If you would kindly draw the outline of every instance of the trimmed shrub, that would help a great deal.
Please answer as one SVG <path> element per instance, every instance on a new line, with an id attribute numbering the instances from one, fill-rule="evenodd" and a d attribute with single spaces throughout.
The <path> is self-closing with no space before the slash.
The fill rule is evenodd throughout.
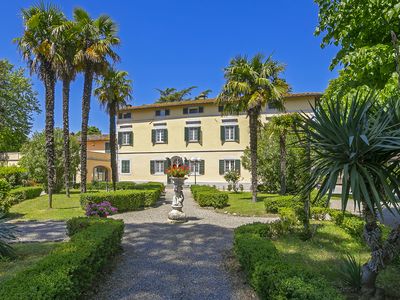
<path id="1" fill-rule="evenodd" d="M 218 192 L 199 192 L 197 195 L 197 200 L 198 204 L 202 207 L 209 206 L 216 208 L 222 208 L 226 206 L 228 202 L 228 196 L 226 193 Z"/>
<path id="2" fill-rule="evenodd" d="M 158 190 L 161 192 L 160 193 L 164 191 L 165 187 L 163 183 L 153 182 L 141 183 L 139 184 L 134 182 L 122 181 L 121 182 L 117 182 L 116 185 L 117 190 L 131 190 L 135 189 L 140 190 Z M 112 189 L 112 182 L 93 182 L 87 184 L 87 190 L 93 191 L 94 190 L 106 190 L 108 185 L 108 189 Z"/>
<path id="3" fill-rule="evenodd" d="M 237 258 L 245 272 L 250 283 L 261 299 L 310 299 L 314 300 L 325 299 L 345 299 L 327 281 L 314 274 L 307 272 L 299 267 L 289 265 L 282 259 L 272 241 L 264 237 L 273 230 L 269 229 L 282 221 L 268 224 L 254 224 L 244 225 L 236 229 L 234 235 L 234 251 Z"/>
<path id="4" fill-rule="evenodd" d="M 138 210 L 142 209 L 145 205 L 145 196 L 148 191 L 134 190 L 121 190 L 119 191 L 101 192 L 91 193 L 87 193 L 81 194 L 80 199 L 82 207 L 86 207 L 87 204 L 92 203 L 100 203 L 106 201 L 110 202 L 112 206 L 117 208 L 118 212 L 122 212 Z"/>
<path id="5" fill-rule="evenodd" d="M 278 213 L 279 208 L 288 208 L 292 207 L 292 208 L 303 205 L 300 202 L 297 197 L 290 195 L 286 196 L 279 195 L 275 196 L 268 196 L 268 197 L 264 199 L 264 205 L 267 213 Z"/>
<path id="6" fill-rule="evenodd" d="M 219 192 L 219 190 L 218 190 L 214 187 L 207 186 L 203 185 L 192 185 L 190 187 L 193 197 L 195 201 L 198 201 L 198 193 L 203 192 Z"/>
<path id="7" fill-rule="evenodd" d="M 158 190 L 139 190 L 144 193 L 144 198 L 145 198 L 144 202 L 144 206 L 151 206 L 155 205 L 159 198 L 161 194 L 162 193 Z"/>
<path id="8" fill-rule="evenodd" d="M 11 202 L 9 201 L 9 197 L 8 197 L 11 186 L 5 179 L 0 179 L 0 213 L 8 213 L 9 209 L 11 206 Z"/>
<path id="9" fill-rule="evenodd" d="M 48 255 L 29 268 L 18 273 L 10 279 L 4 282 L 0 287 L 0 299 L 75 299 L 82 298 L 85 291 L 89 290 L 101 271 L 108 263 L 111 257 L 120 251 L 120 247 L 124 226 L 122 221 L 110 219 L 90 218 L 76 218 L 68 221 L 67 225 L 71 228 L 70 222 L 74 224 L 74 231 L 70 233 L 71 238 L 69 242 L 62 243 Z"/>
<path id="10" fill-rule="evenodd" d="M 26 169 L 20 167 L 14 166 L 3 166 L 5 167 L 0 167 L 0 179 L 4 179 L 13 187 L 17 186 L 22 185 L 23 181 L 23 179 L 26 179 L 27 172 Z"/>
<path id="11" fill-rule="evenodd" d="M 13 205 L 29 199 L 33 199 L 34 198 L 39 197 L 42 191 L 43 190 L 41 186 L 33 186 L 31 187 L 21 187 L 14 189 L 11 190 L 9 194 L 10 200 L 12 204 Z"/>

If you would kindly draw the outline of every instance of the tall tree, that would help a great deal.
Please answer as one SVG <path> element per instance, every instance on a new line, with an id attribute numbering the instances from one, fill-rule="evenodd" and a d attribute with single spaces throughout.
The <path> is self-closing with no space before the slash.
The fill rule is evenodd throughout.
<path id="1" fill-rule="evenodd" d="M 398 93 L 399 76 L 396 72 L 396 59 L 395 50 L 392 43 L 392 33 L 400 35 L 400 6 L 398 0 L 315 0 L 319 7 L 319 24 L 314 33 L 322 38 L 321 48 L 331 45 L 338 46 L 339 51 L 333 59 L 330 68 L 333 69 L 339 66 L 343 67 L 339 72 L 339 76 L 331 81 L 324 95 L 326 99 L 348 94 L 354 94 L 361 90 L 368 92 L 373 90 L 378 92 L 378 100 L 383 101 Z"/>
<path id="2" fill-rule="evenodd" d="M 270 136 L 274 136 L 278 137 L 279 141 L 280 157 L 280 194 L 286 194 L 286 175 L 287 165 L 286 167 L 287 161 L 287 146 L 286 148 L 287 140 L 287 135 L 289 132 L 294 130 L 295 123 L 299 118 L 299 114 L 284 114 L 272 117 L 269 123 L 268 122 L 267 130 L 270 134 Z"/>
<path id="3" fill-rule="evenodd" d="M 128 73 L 125 71 L 118 71 L 111 67 L 103 76 L 97 79 L 97 87 L 94 92 L 94 93 L 98 98 L 102 106 L 105 108 L 109 115 L 110 148 L 111 165 L 113 190 L 116 190 L 116 182 L 118 181 L 117 174 L 116 144 L 116 127 L 115 118 L 119 108 L 126 106 L 128 101 L 132 98 L 132 80 L 127 79 Z"/>
<path id="4" fill-rule="evenodd" d="M 176 88 L 156 89 L 160 94 L 159 99 L 155 102 L 157 103 L 172 102 L 184 101 L 189 100 L 187 96 L 191 95 L 193 89 L 198 88 L 195 86 L 190 86 L 190 87 L 180 90 L 176 89 Z"/>
<path id="5" fill-rule="evenodd" d="M 400 148 L 399 106 L 397 97 L 383 106 L 377 104 L 376 98 L 370 95 L 364 96 L 359 94 L 343 101 L 329 100 L 326 106 L 321 106 L 313 110 L 314 116 L 303 116 L 304 122 L 301 126 L 308 133 L 305 137 L 305 141 L 309 143 L 314 155 L 311 157 L 312 167 L 309 183 L 304 188 L 310 191 L 318 186 L 319 190 L 317 200 L 326 194 L 330 198 L 337 184 L 337 180 L 341 178 L 342 188 L 341 195 L 342 209 L 346 210 L 350 192 L 355 206 L 362 207 L 362 212 L 365 222 L 363 236 L 371 251 L 371 258 L 362 266 L 362 299 L 384 299 L 381 294 L 377 293 L 376 282 L 379 273 L 400 254 L 400 226 L 392 230 L 385 241 L 382 240 L 382 233 L 377 221 L 378 214 L 383 218 L 383 208 L 390 212 L 399 211 L 399 204 L 398 199 L 400 195 L 398 175 Z"/>
<path id="6" fill-rule="evenodd" d="M 33 114 L 40 112 L 39 105 L 37 98 L 37 94 L 34 90 L 31 80 L 25 76 L 22 68 L 16 69 L 6 60 L 0 60 L 0 152 L 19 151 L 23 143 L 26 142 L 32 126 Z"/>
<path id="7" fill-rule="evenodd" d="M 82 100 L 82 115 L 81 138 L 81 192 L 86 192 L 87 170 L 87 133 L 89 118 L 91 96 L 94 76 L 105 72 L 109 66 L 108 58 L 116 62 L 120 58 L 112 48 L 119 44 L 120 40 L 117 36 L 117 27 L 110 17 L 103 15 L 96 19 L 92 19 L 85 10 L 78 8 L 74 10 L 75 32 L 78 42 L 79 49 L 74 59 L 79 71 L 84 72 L 84 84 Z"/>
<path id="8" fill-rule="evenodd" d="M 74 63 L 74 58 L 78 49 L 78 42 L 75 35 L 74 23 L 67 20 L 64 23 L 54 29 L 52 33 L 56 36 L 58 48 L 55 57 L 56 72 L 62 83 L 63 130 L 64 149 L 63 153 L 64 171 L 64 178 L 65 192 L 68 197 L 70 197 L 70 192 L 69 181 L 71 177 L 70 170 L 70 142 L 69 119 L 70 86 L 72 81 L 76 78 L 76 67 Z"/>
<path id="9" fill-rule="evenodd" d="M 213 91 L 210 89 L 208 89 L 203 91 L 193 99 L 197 100 L 202 99 L 206 99 L 210 96 L 208 95 Z"/>
<path id="10" fill-rule="evenodd" d="M 250 60 L 243 56 L 239 56 L 231 60 L 230 64 L 225 70 L 225 77 L 226 81 L 220 94 L 217 99 L 218 103 L 224 107 L 223 113 L 232 114 L 246 113 L 249 119 L 250 137 L 251 175 L 252 201 L 257 202 L 257 142 L 259 122 L 259 117 L 263 108 L 267 103 L 274 102 L 277 107 L 284 111 L 283 97 L 289 90 L 289 86 L 284 79 L 279 77 L 284 70 L 284 66 L 271 58 L 271 56 L 266 59 L 261 54 L 257 54 Z"/>
<path id="11" fill-rule="evenodd" d="M 22 37 L 16 39 L 18 46 L 32 73 L 36 73 L 43 82 L 45 87 L 45 109 L 46 113 L 45 128 L 46 144 L 47 166 L 48 187 L 49 207 L 52 208 L 52 198 L 55 176 L 55 157 L 54 134 L 54 103 L 56 78 L 55 65 L 55 56 L 57 45 L 53 29 L 61 25 L 65 20 L 64 14 L 56 7 L 50 4 L 47 5 L 41 4 L 22 10 L 24 24 L 24 32 Z"/>

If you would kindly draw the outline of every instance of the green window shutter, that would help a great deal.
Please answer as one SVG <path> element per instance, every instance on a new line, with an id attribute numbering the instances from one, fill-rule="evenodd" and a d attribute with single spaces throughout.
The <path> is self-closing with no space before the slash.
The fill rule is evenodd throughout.
<path id="1" fill-rule="evenodd" d="M 121 145 L 122 145 L 122 133 L 120 132 L 118 132 L 118 144 Z"/>
<path id="2" fill-rule="evenodd" d="M 168 143 L 168 130 L 166 129 L 164 129 L 165 141 L 165 143 Z"/>
<path id="3" fill-rule="evenodd" d="M 239 173 L 240 174 L 241 165 L 240 160 L 235 160 L 235 171 Z"/>
<path id="4" fill-rule="evenodd" d="M 205 173 L 205 162 L 204 160 L 200 160 L 199 165 L 199 173 L 200 175 L 204 175 Z"/>
<path id="5" fill-rule="evenodd" d="M 237 124 L 235 127 L 235 141 L 238 142 L 240 141 L 240 134 L 239 127 Z"/>
<path id="6" fill-rule="evenodd" d="M 183 164 L 188 167 L 189 167 L 189 160 L 185 158 Z"/>
<path id="7" fill-rule="evenodd" d="M 152 139 L 152 143 L 155 144 L 156 138 L 156 130 L 154 129 L 152 129 L 151 137 Z"/>
<path id="8" fill-rule="evenodd" d="M 166 160 L 165 158 L 164 165 L 164 173 L 166 174 L 167 169 L 170 167 L 170 160 L 168 157 Z"/>
<path id="9" fill-rule="evenodd" d="M 226 127 L 222 126 L 220 128 L 220 134 L 222 143 L 226 142 L 225 141 L 225 128 Z"/>
<path id="10" fill-rule="evenodd" d="M 201 127 L 199 127 L 197 128 L 198 132 L 198 141 L 201 145 L 202 143 L 202 132 Z"/>
<path id="11" fill-rule="evenodd" d="M 224 175 L 224 160 L 219 160 L 219 173 L 220 175 Z"/>
<path id="12" fill-rule="evenodd" d="M 129 145 L 132 146 L 133 146 L 133 132 L 130 132 L 129 135 Z"/>
<path id="13" fill-rule="evenodd" d="M 150 164 L 150 174 L 154 174 L 155 172 L 155 161 L 152 161 L 151 159 Z"/>
<path id="14" fill-rule="evenodd" d="M 187 144 L 189 140 L 189 129 L 190 128 L 186 127 L 184 129 L 184 139 Z"/>

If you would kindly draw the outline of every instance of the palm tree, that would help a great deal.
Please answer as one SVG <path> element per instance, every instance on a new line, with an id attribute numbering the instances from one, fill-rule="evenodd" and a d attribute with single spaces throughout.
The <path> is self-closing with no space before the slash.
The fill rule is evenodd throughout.
<path id="1" fill-rule="evenodd" d="M 362 294 L 365 299 L 370 299 L 376 292 L 376 280 L 380 272 L 400 254 L 400 226 L 392 230 L 386 241 L 382 241 L 382 232 L 377 223 L 377 214 L 383 216 L 383 207 L 391 212 L 394 210 L 399 211 L 398 199 L 400 195 L 398 173 L 400 162 L 398 158 L 400 154 L 400 134 L 398 106 L 392 104 L 399 103 L 398 99 L 391 101 L 384 107 L 380 107 L 376 98 L 370 95 L 362 96 L 358 94 L 345 101 L 344 106 L 342 100 L 329 100 L 326 104 L 313 109 L 314 117 L 303 115 L 304 123 L 299 124 L 306 133 L 305 140 L 313 151 L 310 180 L 304 189 L 310 191 L 320 185 L 317 200 L 326 194 L 330 197 L 337 183 L 338 178 L 342 178 L 342 190 L 341 194 L 342 210 L 346 208 L 351 190 L 355 206 L 362 207 L 362 211 L 365 222 L 363 236 L 371 251 L 371 259 L 362 266 Z"/>
<path id="2" fill-rule="evenodd" d="M 187 98 L 191 93 L 193 89 L 198 88 L 195 86 L 190 86 L 190 87 L 182 89 L 183 90 L 178 90 L 175 88 L 157 89 L 156 89 L 160 94 L 159 99 L 155 102 L 158 103 L 172 102 L 185 101 L 189 99 Z"/>
<path id="3" fill-rule="evenodd" d="M 70 83 L 76 78 L 76 67 L 74 63 L 74 58 L 77 52 L 78 47 L 77 40 L 75 36 L 74 23 L 66 20 L 64 23 L 54 29 L 52 33 L 56 36 L 58 47 L 55 58 L 57 75 L 62 80 L 63 126 L 63 138 L 64 142 L 63 147 L 63 155 L 65 191 L 67 196 L 70 197 L 70 189 L 69 184 L 71 176 L 70 171 L 70 143 L 69 120 Z"/>
<path id="4" fill-rule="evenodd" d="M 276 136 L 279 138 L 280 154 L 280 194 L 286 194 L 286 167 L 287 159 L 286 142 L 287 134 L 292 130 L 293 130 L 296 122 L 299 118 L 299 114 L 284 114 L 272 117 L 270 121 L 267 125 L 267 129 L 271 136 Z"/>
<path id="5" fill-rule="evenodd" d="M 45 87 L 45 109 L 46 113 L 45 122 L 46 149 L 47 161 L 47 167 L 49 207 L 52 208 L 52 197 L 54 185 L 55 173 L 55 156 L 54 133 L 54 105 L 56 77 L 55 66 L 55 54 L 58 47 L 53 34 L 53 29 L 61 25 L 66 20 L 64 15 L 56 6 L 40 4 L 26 9 L 22 9 L 22 13 L 24 24 L 24 33 L 22 37 L 15 39 L 22 54 L 23 58 L 27 61 L 31 73 L 36 73 L 43 82 Z"/>
<path id="6" fill-rule="evenodd" d="M 237 114 L 245 112 L 249 118 L 250 138 L 250 154 L 251 176 L 252 201 L 257 202 L 257 138 L 259 123 L 259 117 L 263 107 L 272 102 L 279 108 L 283 110 L 284 108 L 282 97 L 288 92 L 289 86 L 284 79 L 279 77 L 284 70 L 284 66 L 270 58 L 264 59 L 263 55 L 257 54 L 250 60 L 243 56 L 239 56 L 231 60 L 230 64 L 225 70 L 225 77 L 226 81 L 220 94 L 218 95 L 217 102 L 224 107 L 223 113 L 228 114 Z"/>
<path id="7" fill-rule="evenodd" d="M 82 9 L 78 8 L 74 10 L 75 34 L 78 40 L 79 49 L 75 57 L 74 61 L 80 71 L 84 72 L 84 84 L 82 100 L 82 116 L 81 139 L 81 192 L 86 192 L 87 164 L 87 131 L 89 118 L 91 94 L 92 94 L 93 79 L 96 74 L 101 74 L 106 71 L 109 66 L 108 58 L 114 61 L 119 61 L 118 55 L 113 51 L 113 46 L 120 44 L 120 39 L 116 36 L 117 30 L 116 24 L 112 21 L 110 17 L 103 15 L 96 19 L 92 19 L 87 12 Z"/>
<path id="8" fill-rule="evenodd" d="M 116 130 L 115 117 L 119 109 L 127 105 L 127 101 L 132 98 L 132 80 L 127 79 L 128 73 L 125 71 L 118 71 L 111 67 L 102 77 L 97 79 L 97 87 L 94 92 L 94 93 L 98 98 L 102 106 L 105 107 L 109 115 L 110 148 L 113 190 L 116 191 L 117 173 L 116 148 Z"/>

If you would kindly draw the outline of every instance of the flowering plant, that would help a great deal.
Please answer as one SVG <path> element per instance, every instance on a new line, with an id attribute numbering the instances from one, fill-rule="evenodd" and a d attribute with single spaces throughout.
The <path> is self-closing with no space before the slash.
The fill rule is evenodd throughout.
<path id="1" fill-rule="evenodd" d="M 89 203 L 86 207 L 86 216 L 90 216 L 105 217 L 117 213 L 117 208 L 113 207 L 112 207 L 111 203 L 107 201 L 104 201 L 100 203 Z"/>
<path id="2" fill-rule="evenodd" d="M 189 167 L 184 165 L 180 166 L 173 165 L 166 170 L 166 174 L 170 175 L 172 177 L 177 177 L 182 178 L 189 174 L 190 172 L 190 171 Z"/>

